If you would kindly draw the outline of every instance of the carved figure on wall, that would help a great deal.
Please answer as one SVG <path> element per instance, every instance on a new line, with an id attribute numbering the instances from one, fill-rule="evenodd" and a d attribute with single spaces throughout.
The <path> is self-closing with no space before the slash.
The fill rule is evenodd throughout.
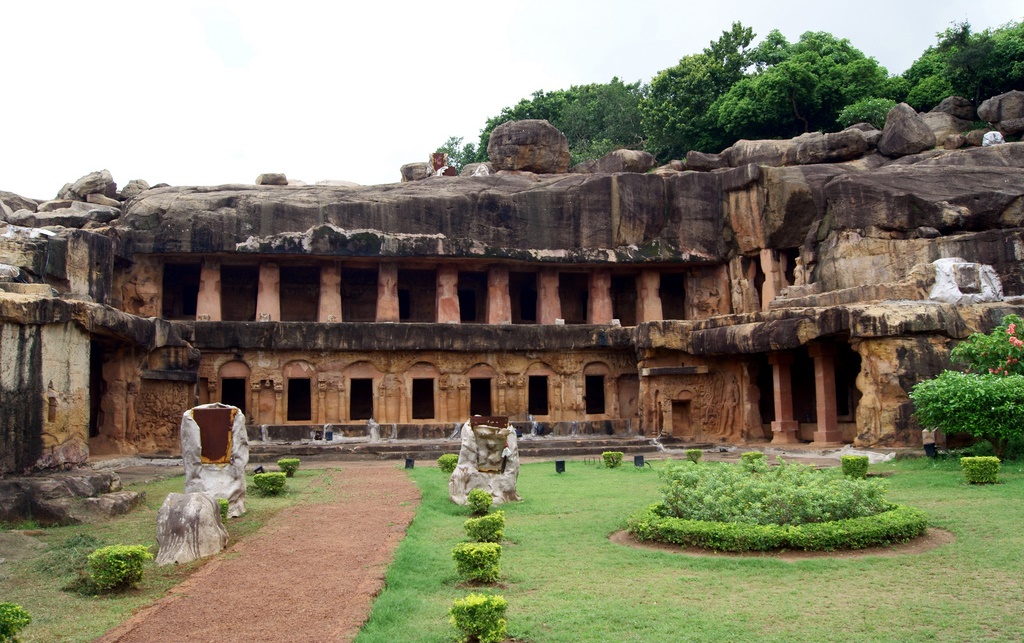
<path id="1" fill-rule="evenodd" d="M 520 463 L 516 433 L 505 417 L 474 417 L 464 424 L 461 431 L 462 441 L 458 463 L 449 480 L 449 498 L 457 504 L 468 505 L 468 492 L 474 489 L 481 489 L 490 493 L 495 504 L 521 500 L 516 488 Z"/>

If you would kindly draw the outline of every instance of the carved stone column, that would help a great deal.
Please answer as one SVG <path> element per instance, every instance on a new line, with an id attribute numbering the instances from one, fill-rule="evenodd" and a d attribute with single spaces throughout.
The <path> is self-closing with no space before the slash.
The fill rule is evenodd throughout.
<path id="1" fill-rule="evenodd" d="M 259 281 L 256 312 L 256 321 L 280 321 L 280 270 L 278 264 L 271 262 L 263 262 L 259 268 Z"/>
<path id="2" fill-rule="evenodd" d="M 509 289 L 509 270 L 507 265 L 492 265 L 488 271 L 487 312 L 487 324 L 512 324 L 511 303 Z"/>
<path id="3" fill-rule="evenodd" d="M 322 425 L 327 423 L 326 416 L 326 395 L 328 386 L 327 379 L 320 377 L 317 382 L 318 406 L 317 410 L 318 424 Z"/>
<path id="4" fill-rule="evenodd" d="M 336 323 L 342 321 L 341 274 L 340 266 L 336 263 L 331 263 L 321 267 L 320 274 L 320 284 L 318 318 L 318 322 L 325 323 Z"/>
<path id="5" fill-rule="evenodd" d="M 589 284 L 588 310 L 587 317 L 588 323 L 605 325 L 610 324 L 613 316 L 613 311 L 611 295 L 611 275 L 609 270 L 595 270 L 590 273 Z"/>
<path id="6" fill-rule="evenodd" d="M 283 383 L 278 381 L 273 383 L 275 395 L 274 422 L 276 424 L 284 424 L 284 419 L 283 388 Z"/>
<path id="7" fill-rule="evenodd" d="M 539 307 L 538 324 L 554 324 L 556 319 L 562 317 L 558 286 L 559 278 L 557 269 L 551 268 L 544 268 L 539 271 L 538 286 L 538 301 Z"/>
<path id="8" fill-rule="evenodd" d="M 260 424 L 259 398 L 262 385 L 258 379 L 252 379 L 250 383 L 250 391 L 251 403 L 248 415 L 249 415 L 249 424 Z"/>
<path id="9" fill-rule="evenodd" d="M 222 321 L 221 290 L 221 274 L 219 261 L 207 260 L 202 263 L 199 288 L 196 305 L 196 321 Z"/>
<path id="10" fill-rule="evenodd" d="M 391 263 L 380 263 L 378 271 L 378 291 L 376 317 L 376 322 L 400 322 L 399 311 L 398 292 L 397 288 L 398 270 L 397 264 Z"/>
<path id="11" fill-rule="evenodd" d="M 773 435 L 772 444 L 789 444 L 798 442 L 798 435 L 799 423 L 794 419 L 793 412 L 791 367 L 793 359 L 792 353 L 772 353 L 767 356 L 773 370 L 773 376 L 775 411 L 775 419 L 771 423 Z"/>
<path id="12" fill-rule="evenodd" d="M 638 295 L 637 300 L 637 323 L 661 320 L 663 316 L 662 304 L 660 294 L 660 275 L 657 270 L 642 270 L 637 280 Z"/>
<path id="13" fill-rule="evenodd" d="M 460 323 L 461 319 L 460 306 L 458 296 L 458 268 L 453 265 L 440 265 L 437 270 L 436 307 L 436 323 Z"/>
<path id="14" fill-rule="evenodd" d="M 842 442 L 843 436 L 838 426 L 835 375 L 835 349 L 833 345 L 809 345 L 809 354 L 814 359 L 817 424 L 813 442 L 815 445 L 836 444 Z"/>

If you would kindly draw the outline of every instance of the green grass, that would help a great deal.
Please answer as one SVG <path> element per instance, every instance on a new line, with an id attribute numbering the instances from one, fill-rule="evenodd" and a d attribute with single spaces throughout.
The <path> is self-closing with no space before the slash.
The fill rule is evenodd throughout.
<path id="1" fill-rule="evenodd" d="M 1024 504 L 1024 473 L 1020 464 L 1004 463 L 999 485 L 967 486 L 958 462 L 921 459 L 871 466 L 871 472 L 891 471 L 889 499 L 928 511 L 932 525 L 954 532 L 955 543 L 920 554 L 889 557 L 825 558 L 787 562 L 768 558 L 698 557 L 619 546 L 607 540 L 631 511 L 657 500 L 660 482 L 654 470 L 629 467 L 612 470 L 569 461 L 566 474 L 556 475 L 551 463 L 526 464 L 521 470 L 519 488 L 524 502 L 504 505 L 506 523 L 501 580 L 494 587 L 465 585 L 456 575 L 450 549 L 464 538 L 462 525 L 470 511 L 447 501 L 447 477 L 431 467 L 408 471 L 422 491 L 423 501 L 386 577 L 386 586 L 357 642 L 450 641 L 457 639 L 445 616 L 454 599 L 481 590 L 502 595 L 508 600 L 509 635 L 521 641 L 953 641 L 976 640 L 1016 641 L 1024 639 L 1024 622 L 1018 617 L 1024 604 Z"/>
<path id="2" fill-rule="evenodd" d="M 0 566 L 0 601 L 13 601 L 24 607 L 32 615 L 32 622 L 21 634 L 22 642 L 82 642 L 91 641 L 128 618 L 133 612 L 163 596 L 167 590 L 204 564 L 203 560 L 184 565 L 157 566 L 147 562 L 144 579 L 138 588 L 121 593 L 93 596 L 64 590 L 76 580 L 76 564 L 96 547 L 114 544 L 143 544 L 156 553 L 156 514 L 167 493 L 183 491 L 183 476 L 157 482 L 125 486 L 129 490 L 146 492 L 146 503 L 129 514 L 100 524 L 35 529 L 31 533 L 48 545 L 48 549 L 35 557 L 16 562 L 9 561 Z M 335 498 L 337 487 L 332 488 L 329 474 L 323 470 L 301 470 L 288 480 L 285 494 L 274 497 L 260 497 L 250 492 L 246 498 L 247 515 L 229 520 L 226 525 L 230 535 L 229 546 L 255 532 L 280 510 L 297 503 L 322 502 Z M 247 484 L 252 489 L 251 475 Z"/>

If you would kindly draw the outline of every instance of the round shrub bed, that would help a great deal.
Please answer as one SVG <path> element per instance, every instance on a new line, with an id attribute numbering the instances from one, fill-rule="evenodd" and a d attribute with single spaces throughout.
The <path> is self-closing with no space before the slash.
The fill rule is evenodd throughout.
<path id="1" fill-rule="evenodd" d="M 897 505 L 888 511 L 871 516 L 800 525 L 763 525 L 735 522 L 718 522 L 683 519 L 663 516 L 664 507 L 659 503 L 633 514 L 627 521 L 627 531 L 640 541 L 656 541 L 721 551 L 735 552 L 792 549 L 831 551 L 839 549 L 858 549 L 907 541 L 923 534 L 927 525 L 927 516 L 923 511 L 910 507 Z"/>
<path id="2" fill-rule="evenodd" d="M 927 525 L 927 514 L 914 508 L 895 505 L 885 499 L 887 484 L 883 481 L 847 477 L 838 467 L 820 471 L 810 466 L 780 462 L 780 466 L 770 468 L 763 458 L 744 460 L 740 465 L 686 462 L 669 464 L 660 474 L 665 483 L 662 492 L 662 501 L 630 516 L 627 522 L 627 531 L 641 541 L 656 541 L 733 552 L 785 549 L 819 550 L 856 549 L 907 541 L 924 533 Z"/>

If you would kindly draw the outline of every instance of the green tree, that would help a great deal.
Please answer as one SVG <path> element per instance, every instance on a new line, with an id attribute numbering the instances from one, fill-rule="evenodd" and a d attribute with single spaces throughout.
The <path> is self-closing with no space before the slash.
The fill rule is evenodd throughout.
<path id="1" fill-rule="evenodd" d="M 647 141 L 647 150 L 663 161 L 683 158 L 688 150 L 716 152 L 731 143 L 708 112 L 712 104 L 742 78 L 751 61 L 748 48 L 754 37 L 753 31 L 737 22 L 717 40 L 712 42 L 701 53 L 683 57 L 677 65 L 659 72 L 651 82 L 649 90 L 641 105 L 643 131 Z"/>
<path id="2" fill-rule="evenodd" d="M 865 122 L 870 124 L 879 129 L 884 127 L 887 114 L 896 104 L 894 100 L 883 98 L 866 98 L 847 106 L 841 110 L 837 120 L 840 126 L 845 127 L 858 123 Z"/>
<path id="3" fill-rule="evenodd" d="M 435 150 L 438 153 L 444 153 L 448 155 L 448 162 L 450 166 L 455 168 L 461 172 L 466 165 L 473 162 L 477 162 L 478 153 L 475 144 L 471 143 L 467 143 L 463 145 L 463 137 L 450 136 L 446 142 Z"/>

